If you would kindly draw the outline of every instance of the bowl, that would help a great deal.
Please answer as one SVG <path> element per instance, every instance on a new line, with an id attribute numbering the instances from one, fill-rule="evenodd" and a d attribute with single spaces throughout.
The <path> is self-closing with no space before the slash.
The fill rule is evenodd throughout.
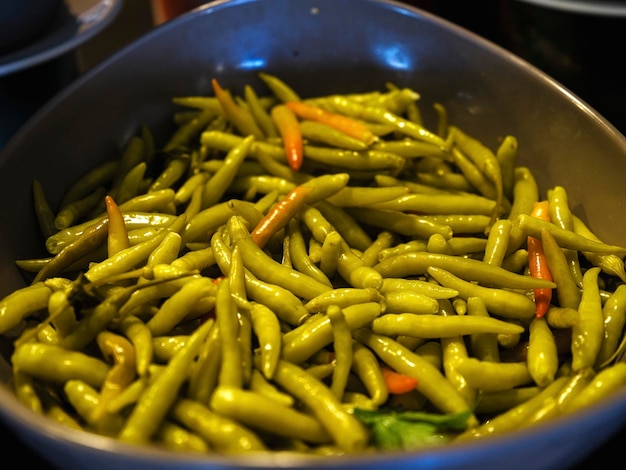
<path id="1" fill-rule="evenodd" d="M 425 122 L 436 123 L 435 103 L 445 106 L 449 121 L 492 146 L 509 133 L 519 140 L 519 164 L 532 168 L 542 192 L 557 183 L 567 188 L 571 207 L 604 241 L 624 244 L 626 200 L 618 196 L 626 171 L 626 139 L 608 121 L 567 89 L 531 65 L 499 47 L 451 23 L 413 7 L 395 1 L 357 0 L 237 0 L 213 2 L 165 23 L 90 70 L 38 111 L 4 147 L 0 156 L 0 272 L 2 296 L 25 285 L 27 281 L 13 261 L 45 255 L 32 208 L 31 188 L 33 177 L 41 182 L 53 207 L 59 203 L 65 189 L 87 170 L 117 155 L 142 124 L 152 129 L 156 140 L 172 130 L 173 96 L 210 94 L 212 78 L 239 94 L 248 83 L 261 90 L 260 71 L 277 75 L 304 96 L 377 90 L 389 82 L 419 90 Z M 137 446 L 59 425 L 21 406 L 11 391 L 12 373 L 8 360 L 10 341 L 2 339 L 0 417 L 21 439 L 54 465 L 65 468 L 137 469 L 312 468 L 378 469 L 389 465 L 399 469 L 436 469 L 565 468 L 583 459 L 626 423 L 626 389 L 586 409 L 541 424 L 482 440 L 411 451 L 323 457 L 277 453 L 185 455 L 149 446 Z"/>
<path id="2" fill-rule="evenodd" d="M 5 4 L 0 12 L 0 54 L 5 54 L 24 46 L 37 39 L 47 31 L 55 22 L 59 17 L 63 3 L 61 0 L 27 0 L 19 2 L 12 2 Z"/>

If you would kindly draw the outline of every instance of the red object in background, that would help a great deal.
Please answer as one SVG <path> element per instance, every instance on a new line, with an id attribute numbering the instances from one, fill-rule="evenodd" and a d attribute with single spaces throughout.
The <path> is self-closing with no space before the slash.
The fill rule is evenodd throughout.
<path id="1" fill-rule="evenodd" d="M 152 7 L 153 17 L 155 25 L 160 24 L 197 7 L 205 3 L 208 3 L 207 0 L 152 0 Z"/>

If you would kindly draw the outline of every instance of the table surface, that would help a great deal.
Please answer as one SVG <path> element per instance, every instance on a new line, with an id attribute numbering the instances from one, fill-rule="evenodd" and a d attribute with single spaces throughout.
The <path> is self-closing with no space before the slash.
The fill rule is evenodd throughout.
<path id="1" fill-rule="evenodd" d="M 132 40 L 146 29 L 145 7 L 143 12 L 136 11 L 139 4 L 146 5 L 146 0 L 128 2 L 135 11 L 130 11 L 126 5 L 119 18 L 115 20 L 109 30 L 87 47 L 13 76 L 0 77 L 0 148 L 23 122 L 56 93 L 73 80 L 89 62 L 90 58 L 85 56 L 85 51 L 91 47 L 96 60 L 111 51 L 102 51 L 103 44 L 115 49 Z M 445 0 L 440 3 L 420 0 L 409 2 L 438 14 L 482 35 L 487 38 L 507 47 L 511 45 L 503 41 L 502 32 L 495 28 L 502 12 L 495 8 L 496 2 L 491 0 L 484 2 L 483 11 L 476 12 L 476 3 L 463 0 Z M 555 77 L 595 108 L 622 132 L 626 134 L 626 115 L 623 110 L 626 99 L 626 90 L 621 90 L 607 99 L 606 92 L 599 87 L 585 87 L 578 81 L 569 76 Z M 24 467 L 30 464 L 39 469 L 53 468 L 0 422 L 0 433 L 6 458 L 14 455 Z M 573 468 L 588 468 L 597 463 L 600 458 L 615 453 L 619 455 L 626 440 L 626 424 L 618 433 L 595 452 Z M 623 72 L 618 77 L 621 83 L 625 83 Z M 594 31 L 587 31 L 587 37 L 592 36 Z M 129 32 L 129 23 L 135 28 Z M 42 76 L 49 78 L 41 81 Z M 525 57 L 531 61 L 533 57 Z"/>

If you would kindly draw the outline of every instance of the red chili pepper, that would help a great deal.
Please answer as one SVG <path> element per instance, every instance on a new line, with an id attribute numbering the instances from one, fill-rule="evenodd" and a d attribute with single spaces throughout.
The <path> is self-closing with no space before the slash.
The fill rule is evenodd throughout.
<path id="1" fill-rule="evenodd" d="M 532 277 L 549 280 L 553 280 L 543 248 L 541 240 L 534 237 L 528 236 L 527 241 L 529 269 Z M 550 305 L 552 297 L 552 288 L 539 288 L 534 290 L 534 296 L 536 308 L 535 313 L 537 318 L 541 318 L 547 311 Z M 549 210 L 549 202 L 545 200 L 535 203 L 530 215 L 546 221 L 550 221 Z"/>
<path id="2" fill-rule="evenodd" d="M 321 108 L 298 101 L 289 101 L 284 104 L 295 113 L 299 118 L 313 120 L 325 124 L 359 140 L 367 144 L 371 143 L 377 138 L 367 126 L 356 120 L 344 115 L 327 111 Z"/>
<path id="3" fill-rule="evenodd" d="M 111 256 L 130 246 L 127 229 L 125 225 L 124 217 L 119 207 L 110 195 L 105 195 L 105 203 L 108 220 L 108 227 L 107 244 L 108 256 Z"/>
<path id="4" fill-rule="evenodd" d="M 390 394 L 403 394 L 415 389 L 418 383 L 416 379 L 394 371 L 388 367 L 383 365 L 381 369 L 387 389 Z"/>
<path id="5" fill-rule="evenodd" d="M 299 170 L 303 161 L 303 139 L 299 123 L 295 114 L 288 107 L 283 104 L 278 104 L 272 108 L 271 115 L 282 138 L 284 148 L 286 153 L 289 166 L 295 171 Z"/>
<path id="6" fill-rule="evenodd" d="M 258 246 L 264 247 L 269 239 L 282 228 L 286 226 L 296 213 L 302 208 L 313 189 L 312 187 L 304 186 L 295 186 L 283 199 L 273 206 L 252 231 L 251 234 L 253 239 Z"/>

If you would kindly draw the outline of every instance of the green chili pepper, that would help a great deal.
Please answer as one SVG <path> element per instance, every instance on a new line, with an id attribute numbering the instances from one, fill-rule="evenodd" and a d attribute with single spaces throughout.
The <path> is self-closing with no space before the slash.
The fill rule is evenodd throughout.
<path id="1" fill-rule="evenodd" d="M 465 133 L 456 127 L 452 127 L 449 132 L 454 136 L 453 139 L 455 143 L 474 163 L 486 177 L 495 187 L 495 196 L 496 204 L 492 212 L 491 226 L 498 216 L 503 203 L 504 198 L 503 177 L 500 162 L 495 154 L 478 140 Z"/>
<path id="2" fill-rule="evenodd" d="M 424 394 L 437 408 L 446 413 L 467 412 L 469 408 L 465 400 L 445 377 L 436 368 L 416 354 L 396 342 L 390 338 L 375 334 L 370 330 L 361 328 L 353 331 L 354 338 L 372 349 L 381 359 L 393 369 L 407 376 L 415 378 L 418 382 L 417 390 Z M 477 419 L 472 416 L 469 420 L 470 425 L 477 424 Z"/>
<path id="3" fill-rule="evenodd" d="M 451 238 L 455 231 L 448 224 L 431 219 L 426 216 L 421 216 L 394 211 L 370 208 L 352 207 L 348 209 L 348 213 L 361 223 L 377 227 L 381 229 L 390 230 L 409 237 L 426 239 L 433 234 L 437 233 L 442 235 L 447 239 Z"/>
<path id="4" fill-rule="evenodd" d="M 266 379 L 271 379 L 273 376 L 281 356 L 282 340 L 282 335 L 278 318 L 274 312 L 264 305 L 252 302 L 250 310 L 250 315 L 254 332 L 259 342 L 259 347 L 261 358 L 261 365 L 260 369 Z"/>
<path id="5" fill-rule="evenodd" d="M 374 319 L 371 326 L 373 332 L 393 337 L 397 334 L 418 336 L 424 338 L 440 338 L 454 336 L 460 336 L 479 333 L 506 334 L 524 333 L 524 328 L 518 325 L 491 317 L 462 315 L 442 316 L 438 314 L 387 313 Z"/>
<path id="6" fill-rule="evenodd" d="M 569 230 L 573 230 L 574 228 L 571 210 L 570 211 L 567 191 L 561 186 L 556 186 L 548 192 L 550 215 L 550 220 L 564 229 Z M 582 274 L 578 252 L 574 250 L 565 250 L 565 255 L 567 260 L 573 277 L 577 285 L 582 285 Z"/>
<path id="7" fill-rule="evenodd" d="M 403 278 L 383 277 L 383 284 L 380 291 L 383 294 L 393 291 L 399 290 L 403 291 L 406 290 L 436 299 L 447 299 L 458 296 L 459 292 L 457 290 L 444 287 L 436 283 L 418 279 L 410 278 Z"/>
<path id="8" fill-rule="evenodd" d="M 332 127 L 322 123 L 310 120 L 303 120 L 299 122 L 303 138 L 313 141 L 340 148 L 357 151 L 366 149 L 368 145 L 360 140 L 345 134 Z"/>
<path id="9" fill-rule="evenodd" d="M 36 387 L 34 377 L 25 373 L 16 367 L 13 367 L 13 390 L 17 399 L 29 409 L 37 413 L 42 414 L 43 412 L 43 407 L 42 400 L 39 398 Z"/>
<path id="10" fill-rule="evenodd" d="M 496 152 L 496 157 L 500 166 L 502 177 L 502 183 L 504 196 L 510 200 L 513 200 L 513 189 L 515 182 L 515 170 L 517 161 L 518 149 L 519 144 L 517 138 L 511 135 L 507 135 L 502 140 Z"/>
<path id="11" fill-rule="evenodd" d="M 107 235 L 108 219 L 104 218 L 85 229 L 83 233 L 63 248 L 38 272 L 33 281 L 35 283 L 63 272 L 66 268 L 98 248 L 103 243 Z"/>
<path id="12" fill-rule="evenodd" d="M 531 216 L 527 214 L 521 214 L 518 218 L 518 227 L 528 236 L 532 236 L 536 238 L 541 238 L 541 230 L 546 229 L 552 234 L 560 247 L 586 252 L 586 251 L 599 254 L 626 254 L 626 248 L 615 245 L 607 244 L 603 242 L 590 239 L 575 232 L 562 229 L 553 224 Z"/>
<path id="13" fill-rule="evenodd" d="M 327 310 L 326 313 L 331 322 L 333 335 L 333 349 L 335 357 L 335 366 L 333 370 L 330 388 L 334 395 L 340 400 L 342 400 L 347 385 L 353 358 L 352 336 L 350 328 L 346 320 L 341 308 L 335 305 L 330 305 Z"/>
<path id="14" fill-rule="evenodd" d="M 297 270 L 306 274 L 320 282 L 332 286 L 331 282 L 321 269 L 314 263 L 308 255 L 304 237 L 302 233 L 300 224 L 297 220 L 293 219 L 288 223 L 288 235 L 289 245 L 288 250 L 294 266 Z"/>
<path id="15" fill-rule="evenodd" d="M 282 357 L 284 359 L 297 364 L 303 362 L 315 353 L 329 344 L 333 341 L 332 323 L 328 317 L 322 315 L 313 317 L 303 323 L 292 331 L 289 335 L 283 336 Z M 366 302 L 368 303 L 357 304 L 344 308 L 343 313 L 349 328 L 352 330 L 363 327 L 381 314 L 382 310 L 381 304 L 374 302 Z"/>
<path id="16" fill-rule="evenodd" d="M 618 390 L 622 389 L 626 382 L 626 363 L 620 361 L 599 371 L 590 382 L 576 397 L 574 397 L 567 408 L 568 413 L 586 408 L 596 403 Z"/>
<path id="17" fill-rule="evenodd" d="M 533 318 L 529 326 L 529 339 L 527 355 L 527 360 L 528 370 L 534 381 L 537 385 L 543 388 L 553 381 L 558 368 L 559 362 L 557 347 L 555 339 L 545 318 Z"/>
<path id="18" fill-rule="evenodd" d="M 592 251 L 582 251 L 583 256 L 594 265 L 599 267 L 607 274 L 619 277 L 622 281 L 626 281 L 626 272 L 624 266 L 623 253 L 599 253 Z M 584 223 L 581 219 L 573 215 L 572 216 L 573 228 L 574 232 L 581 235 L 586 238 L 602 243 L 602 242 Z"/>
<path id="19" fill-rule="evenodd" d="M 210 207 L 220 200 L 234 179 L 240 165 L 247 156 L 250 147 L 255 137 L 249 135 L 243 139 L 241 143 L 229 151 L 224 159 L 224 163 L 217 172 L 216 172 L 204 183 L 205 187 L 203 194 L 202 207 Z"/>
<path id="20" fill-rule="evenodd" d="M 198 435 L 189 431 L 183 427 L 171 422 L 165 421 L 160 426 L 155 436 L 159 443 L 163 444 L 167 448 L 179 452 L 185 452 L 206 453 L 210 450 L 208 444 Z"/>
<path id="21" fill-rule="evenodd" d="M 454 441 L 459 442 L 464 442 L 470 439 L 474 439 L 493 435 L 497 435 L 520 428 L 527 423 L 531 416 L 549 400 L 557 396 L 568 380 L 568 377 L 559 377 L 552 383 L 528 400 L 513 407 L 489 421 L 489 422 L 468 430 L 457 437 Z"/>
<path id="22" fill-rule="evenodd" d="M 602 309 L 602 302 L 598 285 L 600 268 L 594 267 L 587 270 L 583 276 L 583 286 L 581 299 L 578 309 L 578 320 L 572 327 L 571 351 L 572 355 L 572 370 L 576 372 L 593 367 L 597 359 L 601 346 L 604 333 L 604 319 Z"/>
<path id="23" fill-rule="evenodd" d="M 296 101 L 301 101 L 298 95 L 293 89 L 277 76 L 264 72 L 260 72 L 258 75 L 261 80 L 268 86 L 271 91 L 279 100 L 283 102 Z"/>
<path id="24" fill-rule="evenodd" d="M 95 387 L 100 387 L 105 380 L 110 368 L 105 362 L 81 352 L 68 350 L 58 346 L 31 342 L 22 344 L 16 348 L 11 357 L 12 364 L 24 373 L 51 382 L 62 383 L 72 379 L 79 379 Z"/>
<path id="25" fill-rule="evenodd" d="M 372 207 L 379 209 L 406 211 L 414 211 L 424 214 L 474 214 L 491 215 L 496 208 L 496 202 L 483 196 L 468 194 L 459 195 L 453 194 L 419 194 L 411 193 L 386 202 L 375 203 Z"/>
<path id="26" fill-rule="evenodd" d="M 376 237 L 374 241 L 362 253 L 361 257 L 365 265 L 371 267 L 378 263 L 379 255 L 381 251 L 392 246 L 397 237 L 391 231 L 381 231 Z"/>
<path id="27" fill-rule="evenodd" d="M 264 451 L 268 449 L 256 433 L 247 427 L 232 419 L 213 412 L 209 407 L 195 401 L 183 398 L 177 400 L 173 405 L 169 415 L 188 429 L 202 437 L 209 445 L 211 449 L 221 453 L 248 451 Z"/>
<path id="28" fill-rule="evenodd" d="M 114 193 L 115 200 L 120 204 L 121 204 L 137 196 L 141 193 L 144 182 L 144 177 L 148 167 L 146 162 L 142 161 L 129 170 L 127 174 L 123 178 L 116 189 Z"/>
<path id="29" fill-rule="evenodd" d="M 418 123 L 407 120 L 382 108 L 360 104 L 340 96 L 336 96 L 331 99 L 331 105 L 335 111 L 342 113 L 354 118 L 393 125 L 396 131 L 409 137 L 422 141 L 429 142 L 435 145 L 444 146 L 444 141 L 438 136 L 432 133 Z"/>
<path id="30" fill-rule="evenodd" d="M 491 391 L 504 390 L 531 383 L 532 379 L 526 362 L 498 362 L 480 361 L 469 356 L 468 358 L 457 364 L 457 369 L 465 378 L 471 386 L 477 389 Z"/>
<path id="31" fill-rule="evenodd" d="M 387 390 L 382 372 L 377 358 L 370 349 L 355 340 L 352 344 L 353 350 L 352 370 L 360 379 L 369 394 L 372 405 L 376 407 L 385 403 L 389 395 Z"/>
<path id="32" fill-rule="evenodd" d="M 463 337 L 458 335 L 441 338 L 440 342 L 442 358 L 442 369 L 447 379 L 464 399 L 468 406 L 475 402 L 477 394 L 477 390 L 469 385 L 466 379 L 457 369 L 457 364 L 468 358 L 468 352 Z M 446 311 L 443 307 L 441 311 Z M 450 302 L 441 302 L 448 304 Z"/>
<path id="33" fill-rule="evenodd" d="M 453 173 L 449 172 L 445 173 L 435 172 L 426 172 L 422 171 L 416 173 L 415 176 L 418 183 L 431 186 L 440 189 L 454 191 L 461 191 L 469 193 L 475 192 L 475 189 L 465 176 L 465 175 L 458 173 Z"/>
<path id="34" fill-rule="evenodd" d="M 150 213 L 166 211 L 168 206 L 175 202 L 176 192 L 171 188 L 162 188 L 164 189 L 155 190 L 148 193 L 139 194 L 119 204 L 121 211 L 126 214 L 135 212 L 142 213 Z M 170 216 L 167 218 L 171 219 L 174 217 Z M 125 217 L 125 221 L 129 218 Z"/>
<path id="35" fill-rule="evenodd" d="M 280 319 L 292 325 L 297 325 L 310 315 L 298 298 L 289 290 L 277 285 L 261 281 L 247 270 L 244 271 L 245 278 L 246 290 L 250 298 L 269 307 L 278 315 Z M 212 246 L 216 261 L 223 273 L 227 276 L 230 270 L 231 256 L 231 249 L 223 242 L 221 233 L 217 232 L 212 238 Z"/>
<path id="36" fill-rule="evenodd" d="M 194 305 L 199 302 L 201 298 L 215 294 L 215 286 L 211 279 L 205 277 L 191 278 L 178 290 L 164 301 L 156 312 L 146 323 L 146 325 L 153 336 L 161 336 L 166 334 L 173 329 L 180 322 L 184 319 Z"/>
<path id="37" fill-rule="evenodd" d="M 212 395 L 210 403 L 211 409 L 222 415 L 254 428 L 262 430 L 271 434 L 291 438 L 300 439 L 306 442 L 324 444 L 332 442 L 330 435 L 322 426 L 318 420 L 309 414 L 304 413 L 293 408 L 282 405 L 271 399 L 255 392 L 232 387 L 219 386 Z"/>
<path id="38" fill-rule="evenodd" d="M 439 306 L 437 300 L 421 293 L 407 290 L 391 290 L 383 293 L 383 298 L 385 305 L 385 309 L 386 313 L 391 314 L 409 313 L 410 314 L 434 314 L 438 312 Z"/>
<path id="39" fill-rule="evenodd" d="M 229 218 L 235 214 L 226 201 L 209 207 L 202 210 L 191 219 L 187 221 L 187 224 L 183 233 L 181 234 L 183 238 L 183 243 L 202 240 L 210 240 L 211 236 L 216 232 L 219 227 L 226 223 Z"/>
<path id="40" fill-rule="evenodd" d="M 371 302 L 381 302 L 383 298 L 378 290 L 373 288 L 357 288 L 347 287 L 345 288 L 336 288 L 323 293 L 316 297 L 306 302 L 305 306 L 310 313 L 315 313 L 325 311 L 331 305 L 335 305 L 341 308 L 360 303 Z"/>
<path id="41" fill-rule="evenodd" d="M 42 185 L 40 181 L 36 179 L 33 180 L 32 188 L 33 200 L 35 209 L 35 213 L 40 230 L 44 238 L 47 238 L 57 232 L 57 229 L 55 225 L 55 215 L 48 202 Z"/>
<path id="42" fill-rule="evenodd" d="M 488 333 L 474 333 L 470 335 L 469 342 L 470 349 L 473 356 L 480 360 L 496 362 L 500 362 L 500 353 L 496 335 Z M 467 314 L 482 317 L 490 317 L 483 299 L 477 297 L 469 297 L 467 300 Z"/>
<path id="43" fill-rule="evenodd" d="M 180 216 L 178 220 L 174 221 L 172 225 L 165 230 L 139 244 L 127 248 L 118 252 L 99 263 L 90 267 L 85 274 L 85 277 L 92 282 L 97 282 L 102 280 L 109 276 L 127 271 L 147 260 L 152 252 L 158 247 L 165 237 L 171 231 L 179 232 L 186 221 L 184 216 Z"/>
<path id="44" fill-rule="evenodd" d="M 454 159 L 455 166 L 459 168 L 461 172 L 478 193 L 487 198 L 495 200 L 498 196 L 497 189 L 493 183 L 477 165 L 477 164 L 458 148 L 454 146 L 451 151 Z"/>
<path id="45" fill-rule="evenodd" d="M 512 223 L 507 219 L 496 220 L 489 231 L 488 237 L 484 251 L 483 261 L 488 264 L 499 266 L 501 266 L 509 246 L 509 239 Z"/>
<path id="46" fill-rule="evenodd" d="M 79 379 L 69 379 L 63 385 L 63 391 L 69 403 L 79 416 L 87 423 L 90 428 L 98 433 L 113 437 L 118 432 L 122 425 L 123 419 L 121 415 L 107 413 L 94 419 L 94 411 L 98 406 L 100 402 L 99 396 L 97 390 L 90 384 Z"/>
<path id="47" fill-rule="evenodd" d="M 245 136 L 252 135 L 257 139 L 262 140 L 264 136 L 249 111 L 244 107 L 238 105 L 233 99 L 229 91 L 222 88 L 216 79 L 213 79 L 211 83 L 216 97 L 221 105 L 222 110 L 227 118 L 238 131 Z"/>
<path id="48" fill-rule="evenodd" d="M 369 435 L 361 422 L 345 409 L 329 388 L 322 382 L 293 363 L 281 360 L 277 367 L 274 379 L 280 386 L 305 404 L 310 411 L 321 423 L 324 429 L 331 437 L 338 447 L 347 452 L 355 452 L 363 449 L 369 444 Z"/>
<path id="49" fill-rule="evenodd" d="M 244 96 L 249 108 L 250 112 L 263 134 L 268 138 L 274 138 L 278 137 L 278 132 L 275 125 L 270 116 L 266 108 L 252 86 L 246 85 L 244 88 Z"/>
<path id="50" fill-rule="evenodd" d="M 344 209 L 326 201 L 320 201 L 313 207 L 308 206 L 304 208 L 301 214 L 302 219 L 307 227 L 312 231 L 313 235 L 322 243 L 326 234 L 334 231 L 339 233 L 346 243 L 352 247 L 359 250 L 366 250 L 373 242 L 371 237 L 363 227 L 359 225 L 355 219 Z M 316 226 L 315 230 L 312 226 Z"/>
<path id="51" fill-rule="evenodd" d="M 470 258 L 459 257 L 437 253 L 419 252 L 412 252 L 387 258 L 373 267 L 385 277 L 402 277 L 418 275 L 427 273 L 430 267 L 437 267 L 445 270 L 468 281 L 477 281 L 481 284 L 516 289 L 530 289 L 544 287 L 555 288 L 554 282 L 513 273 L 503 268 Z"/>
<path id="52" fill-rule="evenodd" d="M 534 315 L 535 306 L 532 300 L 526 296 L 517 292 L 501 289 L 480 286 L 468 281 L 463 280 L 447 271 L 441 268 L 435 267 L 431 267 L 426 270 L 432 277 L 444 286 L 456 289 L 461 297 L 466 299 L 473 296 L 480 297 L 484 300 L 486 306 L 489 312 L 504 318 L 529 319 Z"/>
<path id="53" fill-rule="evenodd" d="M 136 371 L 138 375 L 143 376 L 148 373 L 148 367 L 152 361 L 153 354 L 152 337 L 150 330 L 142 320 L 132 315 L 126 315 L 120 323 L 119 328 L 122 333 L 130 340 L 134 348 L 135 356 Z"/>
<path id="54" fill-rule="evenodd" d="M 284 266 L 267 256 L 253 240 L 250 233 L 236 216 L 230 219 L 230 231 L 234 241 L 240 246 L 241 252 L 245 267 L 262 280 L 282 286 L 288 289 L 298 296 L 309 299 L 314 297 L 331 288 L 331 287 L 318 281 L 311 277 L 293 269 Z"/>
<path id="55" fill-rule="evenodd" d="M 525 386 L 503 391 L 489 392 L 482 393 L 476 407 L 476 413 L 481 414 L 489 414 L 502 413 L 533 398 L 542 390 L 536 386 Z"/>
<path id="56" fill-rule="evenodd" d="M 28 316 L 34 314 L 48 306 L 48 302 L 53 290 L 43 282 L 39 281 L 28 286 L 18 289 L 4 297 L 0 302 L 0 333 L 4 334 L 12 328 L 18 325 L 24 319 Z"/>
<path id="57" fill-rule="evenodd" d="M 511 208 L 509 212 L 508 218 L 513 224 L 511 228 L 508 254 L 509 254 L 522 247 L 525 243 L 527 239 L 527 235 L 523 233 L 517 225 L 518 217 L 522 214 L 530 214 L 535 204 L 539 199 L 539 189 L 535 178 L 529 167 L 521 166 L 515 168 L 514 175 L 513 196 Z"/>
<path id="58" fill-rule="evenodd" d="M 87 172 L 71 184 L 65 192 L 58 207 L 63 207 L 72 202 L 83 198 L 97 188 L 111 183 L 117 171 L 121 161 L 117 160 L 109 160 L 99 164 Z"/>
<path id="59" fill-rule="evenodd" d="M 194 332 L 179 353 L 171 359 L 165 369 L 148 387 L 140 397 L 138 402 L 132 410 L 118 436 L 122 441 L 139 443 L 148 441 L 157 431 L 161 421 L 175 402 L 178 391 L 187 375 L 187 369 L 193 360 L 206 337 L 213 325 L 211 321 L 206 322 Z"/>

